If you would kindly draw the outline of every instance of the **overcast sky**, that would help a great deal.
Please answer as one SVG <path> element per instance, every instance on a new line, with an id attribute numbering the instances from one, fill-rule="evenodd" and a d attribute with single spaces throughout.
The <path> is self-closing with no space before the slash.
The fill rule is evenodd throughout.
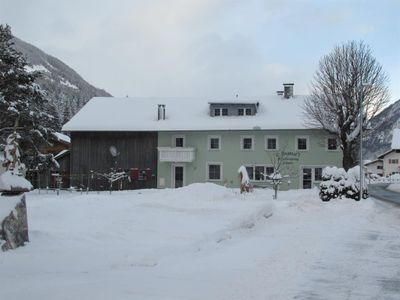
<path id="1" fill-rule="evenodd" d="M 9 23 L 15 35 L 67 63 L 90 83 L 106 90 L 115 96 L 195 96 L 230 99 L 237 93 L 242 96 L 269 95 L 282 88 L 282 82 L 294 82 L 296 94 L 306 94 L 319 60 L 331 51 L 335 45 L 352 40 L 364 40 L 372 49 L 374 55 L 389 75 L 392 101 L 400 99 L 400 0 L 347 0 L 342 1 L 318 0 L 145 0 L 140 1 L 130 0 L 0 0 L 0 23 Z"/>

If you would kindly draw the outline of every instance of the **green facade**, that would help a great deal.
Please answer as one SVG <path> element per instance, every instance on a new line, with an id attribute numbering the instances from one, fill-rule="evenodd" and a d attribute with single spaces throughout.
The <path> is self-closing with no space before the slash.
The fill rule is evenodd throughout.
<path id="1" fill-rule="evenodd" d="M 328 150 L 327 145 L 328 134 L 321 130 L 263 130 L 241 131 L 198 131 L 158 132 L 158 147 L 174 147 L 175 137 L 184 137 L 184 147 L 193 147 L 195 151 L 195 159 L 191 162 L 179 163 L 158 161 L 158 188 L 175 186 L 174 174 L 175 166 L 183 166 L 183 185 L 188 185 L 194 183 L 210 181 L 230 187 L 240 187 L 238 169 L 241 165 L 250 166 L 273 166 L 277 151 L 285 153 L 281 168 L 281 175 L 290 175 L 290 184 L 285 180 L 281 186 L 282 190 L 308 187 L 318 185 L 318 174 L 320 170 L 315 169 L 333 165 L 341 167 L 342 161 L 341 150 Z M 221 164 L 221 180 L 208 180 L 208 169 L 207 164 Z M 266 150 L 265 140 L 266 136 L 277 137 L 278 151 Z M 209 150 L 209 136 L 219 137 L 220 143 L 220 150 Z M 253 150 L 242 150 L 242 140 L 245 136 L 253 139 Z M 297 150 L 297 137 L 307 138 L 307 150 Z M 262 180 L 256 182 L 253 175 L 252 185 L 257 186 L 270 186 L 270 184 Z M 312 177 L 309 183 L 310 176 Z"/>

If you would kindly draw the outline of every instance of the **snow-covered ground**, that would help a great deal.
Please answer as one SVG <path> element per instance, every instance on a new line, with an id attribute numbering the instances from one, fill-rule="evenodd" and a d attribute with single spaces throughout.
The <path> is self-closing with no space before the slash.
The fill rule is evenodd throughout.
<path id="1" fill-rule="evenodd" d="M 317 190 L 279 192 L 279 200 L 272 200 L 272 190 L 258 190 L 250 194 L 240 195 L 238 191 L 210 184 L 196 184 L 181 189 L 147 190 L 125 192 L 80 194 L 64 192 L 60 195 L 32 192 L 27 195 L 31 242 L 24 247 L 0 254 L 0 299 L 174 299 L 393 299 L 400 299 L 400 271 L 399 267 L 400 249 L 400 209 L 390 204 L 369 199 L 358 202 L 345 199 L 323 203 L 318 199 Z"/>
<path id="2" fill-rule="evenodd" d="M 388 190 L 400 193 L 400 183 L 395 183 L 397 184 L 390 184 L 387 188 Z"/>

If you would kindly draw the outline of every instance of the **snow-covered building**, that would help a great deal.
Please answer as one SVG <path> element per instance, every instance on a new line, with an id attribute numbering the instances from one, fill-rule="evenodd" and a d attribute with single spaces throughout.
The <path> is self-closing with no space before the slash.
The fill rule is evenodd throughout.
<path id="1" fill-rule="evenodd" d="M 393 136 L 391 145 L 391 149 L 382 154 L 378 156 L 378 159 L 382 161 L 383 176 L 388 176 L 394 174 L 400 174 L 400 128 L 395 128 L 393 131 Z"/>
<path id="2" fill-rule="evenodd" d="M 364 165 L 367 170 L 367 173 L 372 174 L 376 174 L 380 176 L 384 176 L 383 173 L 383 160 L 381 159 L 376 159 L 365 163 Z"/>
<path id="3" fill-rule="evenodd" d="M 107 172 L 113 167 L 132 170 L 133 183 L 126 183 L 126 188 L 163 187 L 178 187 L 197 182 L 213 182 L 237 188 L 240 184 L 237 171 L 239 166 L 244 165 L 247 169 L 252 185 L 267 186 L 264 175 L 274 172 L 274 163 L 277 153 L 284 155 L 280 173 L 290 175 L 291 188 L 311 188 L 321 180 L 322 168 L 330 165 L 341 166 L 342 158 L 336 139 L 322 130 L 306 127 L 302 107 L 304 97 L 293 95 L 293 85 L 287 85 L 280 95 L 242 100 L 237 98 L 227 101 L 211 101 L 207 99 L 169 98 L 92 98 L 62 129 L 71 133 L 71 173 L 86 178 L 91 170 L 95 172 Z M 117 149 L 117 157 L 110 156 L 110 149 Z M 77 184 L 85 185 L 85 179 L 83 179 Z"/>

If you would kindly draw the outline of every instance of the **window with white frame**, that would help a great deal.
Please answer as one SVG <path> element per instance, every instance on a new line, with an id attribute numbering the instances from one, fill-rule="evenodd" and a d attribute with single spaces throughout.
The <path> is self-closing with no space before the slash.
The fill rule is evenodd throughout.
<path id="1" fill-rule="evenodd" d="M 322 181 L 322 167 L 318 167 L 314 169 L 314 180 L 317 181 Z"/>
<path id="2" fill-rule="evenodd" d="M 327 149 L 332 151 L 337 150 L 338 146 L 337 143 L 337 139 L 335 138 L 328 138 L 327 141 Z"/>
<path id="3" fill-rule="evenodd" d="M 221 109 L 219 108 L 215 108 L 214 111 L 214 116 L 220 116 L 221 114 Z"/>
<path id="4" fill-rule="evenodd" d="M 248 115 L 252 115 L 252 111 L 251 108 L 247 108 L 245 109 L 245 113 L 248 117 Z"/>
<path id="5" fill-rule="evenodd" d="M 183 136 L 173 136 L 173 146 L 176 147 L 185 147 L 185 137 Z"/>
<path id="6" fill-rule="evenodd" d="M 211 150 L 221 150 L 221 137 L 219 136 L 209 136 L 208 141 L 208 149 Z"/>
<path id="7" fill-rule="evenodd" d="M 249 176 L 249 179 L 252 180 L 254 179 L 254 167 L 252 166 L 246 166 L 246 169 Z"/>
<path id="8" fill-rule="evenodd" d="M 399 162 L 399 160 L 397 159 L 389 159 L 389 164 L 398 164 Z"/>
<path id="9" fill-rule="evenodd" d="M 228 108 L 222 108 L 222 116 L 228 116 Z"/>
<path id="10" fill-rule="evenodd" d="M 222 163 L 207 163 L 207 180 L 212 181 L 220 181 L 222 178 Z"/>
<path id="11" fill-rule="evenodd" d="M 250 179 L 252 181 L 264 181 L 268 180 L 268 175 L 271 175 L 274 171 L 274 167 L 266 165 L 256 165 L 252 166 L 246 166 L 247 171 Z"/>
<path id="12" fill-rule="evenodd" d="M 239 108 L 238 110 L 238 114 L 239 116 L 243 116 L 244 114 L 244 109 L 243 108 Z"/>
<path id="13" fill-rule="evenodd" d="M 300 136 L 296 137 L 296 149 L 300 151 L 307 151 L 309 148 L 309 138 L 306 136 Z"/>
<path id="14" fill-rule="evenodd" d="M 278 150 L 279 148 L 278 141 L 278 137 L 276 136 L 266 136 L 265 139 L 265 150 L 271 150 L 269 151 Z"/>
<path id="15" fill-rule="evenodd" d="M 254 149 L 254 137 L 252 136 L 241 136 L 241 150 L 247 150 L 249 151 Z"/>

